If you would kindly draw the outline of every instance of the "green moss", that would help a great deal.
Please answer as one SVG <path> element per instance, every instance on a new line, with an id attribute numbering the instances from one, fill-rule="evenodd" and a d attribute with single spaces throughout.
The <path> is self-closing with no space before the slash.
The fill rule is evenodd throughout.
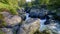
<path id="1" fill-rule="evenodd" d="M 2 10 L 8 10 L 11 14 L 15 15 L 13 14 L 18 14 L 16 8 L 15 8 L 12 6 L 5 4 L 4 4 L 0 2 L 0 12 L 4 11 Z"/>
<path id="2" fill-rule="evenodd" d="M 4 18 L 2 14 L 0 14 L 0 19 L 3 19 Z"/>
<path id="3" fill-rule="evenodd" d="M 2 13 L 2 10 L 8 10 L 11 14 L 15 15 L 18 14 L 17 9 L 21 8 L 18 6 L 18 0 L 0 0 L 0 10 Z"/>
<path id="4" fill-rule="evenodd" d="M 1 30 L 0 29 L 0 34 L 7 34 Z"/>
<path id="5" fill-rule="evenodd" d="M 34 34 L 50 34 L 49 31 L 43 30 L 45 31 L 40 32 L 38 29 Z"/>
<path id="6" fill-rule="evenodd" d="M 4 18 L 2 14 L 0 14 L 0 26 L 6 26 L 6 24 L 4 20 Z"/>

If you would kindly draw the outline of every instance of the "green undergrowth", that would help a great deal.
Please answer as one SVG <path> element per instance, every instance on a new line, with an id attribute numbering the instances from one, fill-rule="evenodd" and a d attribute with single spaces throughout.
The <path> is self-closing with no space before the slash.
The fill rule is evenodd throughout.
<path id="1" fill-rule="evenodd" d="M 7 12 L 11 13 L 13 15 L 17 15 L 18 14 L 17 9 L 21 9 L 20 8 L 18 5 L 18 0 L 0 0 L 0 25 L 0 26 L 4 25 L 2 26 L 6 26 L 4 19 L 4 17 L 1 13 L 2 12 L 6 11 Z"/>
<path id="2" fill-rule="evenodd" d="M 4 4 L 0 2 L 0 12 L 3 12 L 3 10 L 7 10 L 12 14 L 14 15 L 17 14 L 16 8 L 13 8 L 13 7 L 6 4 Z"/>
<path id="3" fill-rule="evenodd" d="M 17 9 L 21 9 L 20 8 L 18 5 L 18 0 L 0 0 L 0 12 L 2 12 L 2 10 L 8 10 L 11 14 L 15 15 L 18 14 Z"/>

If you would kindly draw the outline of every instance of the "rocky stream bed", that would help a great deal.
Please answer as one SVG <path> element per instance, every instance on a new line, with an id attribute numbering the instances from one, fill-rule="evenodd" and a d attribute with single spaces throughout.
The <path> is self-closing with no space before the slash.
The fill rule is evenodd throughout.
<path id="1" fill-rule="evenodd" d="M 3 24 L 1 23 L 0 26 L 0 34 L 60 34 L 60 18 L 59 20 L 60 15 L 58 13 L 58 16 L 57 14 L 55 18 L 55 12 L 53 11 L 49 12 L 49 10 L 43 8 L 41 9 L 35 8 L 31 8 L 31 10 L 27 11 L 26 11 L 22 9 L 17 12 L 20 14 L 16 15 L 13 15 L 8 12 L 1 12 L 0 14 L 3 14 L 5 23 Z M 0 22 L 3 22 L 1 20 L 0 20 Z M 57 18 L 59 19 L 56 19 Z"/>

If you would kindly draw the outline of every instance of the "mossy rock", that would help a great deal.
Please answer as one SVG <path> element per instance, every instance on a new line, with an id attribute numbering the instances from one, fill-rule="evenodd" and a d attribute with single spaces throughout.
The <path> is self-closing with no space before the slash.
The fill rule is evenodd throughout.
<path id="1" fill-rule="evenodd" d="M 4 20 L 4 18 L 2 14 L 0 14 L 0 27 L 5 26 L 6 26 L 6 24 Z"/>
<path id="2" fill-rule="evenodd" d="M 17 9 L 21 8 L 18 6 L 18 0 L 0 0 L 0 24 L 1 22 L 0 26 L 6 26 L 6 24 L 4 20 L 4 17 L 1 13 L 1 12 L 6 11 L 13 15 L 18 15 Z"/>
<path id="3" fill-rule="evenodd" d="M 0 34 L 5 34 L 7 33 L 3 32 L 0 28 Z"/>
<path id="4" fill-rule="evenodd" d="M 34 34 L 50 34 L 49 31 L 43 30 L 45 31 L 40 32 L 38 29 L 35 33 L 34 31 Z"/>

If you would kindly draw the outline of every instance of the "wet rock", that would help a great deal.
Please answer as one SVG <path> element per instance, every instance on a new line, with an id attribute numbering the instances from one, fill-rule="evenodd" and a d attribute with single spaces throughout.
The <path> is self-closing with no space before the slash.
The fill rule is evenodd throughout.
<path id="1" fill-rule="evenodd" d="M 32 18 L 30 19 L 29 19 L 23 22 L 23 23 L 19 29 L 18 34 L 33 34 L 38 28 L 39 30 L 40 24 L 40 19 L 34 18 L 35 19 Z"/>
<path id="2" fill-rule="evenodd" d="M 39 17 L 43 18 L 41 17 L 45 17 L 45 15 L 47 15 L 49 10 L 43 8 L 40 10 Z"/>
<path id="3" fill-rule="evenodd" d="M 19 11 L 18 9 L 19 16 L 21 16 L 22 20 L 25 20 L 26 18 L 26 12 L 24 12 L 24 9 L 20 9 Z"/>
<path id="4" fill-rule="evenodd" d="M 46 21 L 44 24 L 47 25 L 51 23 L 56 23 L 56 21 L 51 19 L 47 20 Z"/>
<path id="5" fill-rule="evenodd" d="M 57 20 L 60 20 L 60 12 L 55 15 L 54 14 L 54 18 Z"/>
<path id="6" fill-rule="evenodd" d="M 12 28 L 0 28 L 0 32 L 2 32 L 0 34 L 13 34 Z"/>
<path id="7" fill-rule="evenodd" d="M 18 30 L 19 30 L 20 26 L 17 25 L 12 28 L 13 29 L 13 33 L 16 34 L 17 34 Z"/>
<path id="8" fill-rule="evenodd" d="M 60 34 L 59 32 L 60 30 L 60 23 L 59 25 L 60 21 L 56 20 L 48 19 L 50 20 L 48 20 L 44 23 L 46 27 L 44 27 L 44 30 L 42 32 L 45 30 L 47 30 L 47 33 L 49 30 L 50 34 Z M 42 27 L 42 29 L 43 29 L 43 28 Z"/>
<path id="9" fill-rule="evenodd" d="M 48 15 L 54 15 L 56 12 L 56 10 L 49 10 Z"/>
<path id="10" fill-rule="evenodd" d="M 47 21 L 44 23 L 45 25 L 50 24 L 49 21 L 50 20 Z"/>
<path id="11" fill-rule="evenodd" d="M 11 15 L 10 13 L 6 12 L 1 12 L 2 15 L 3 13 L 5 24 L 8 26 L 14 26 L 22 22 L 20 21 L 22 20 L 20 16 L 16 15 Z"/>
<path id="12" fill-rule="evenodd" d="M 26 19 L 26 14 L 22 14 L 20 15 L 23 21 L 24 20 Z"/>
<path id="13" fill-rule="evenodd" d="M 37 9 L 33 8 L 31 9 L 29 15 L 30 13 L 30 17 L 41 18 L 45 18 L 45 14 L 46 16 L 48 14 L 48 10 L 43 8 L 41 9 Z"/>
<path id="14" fill-rule="evenodd" d="M 29 15 L 30 13 L 30 17 L 34 17 L 37 18 L 40 11 L 39 9 L 31 9 Z"/>
<path id="15" fill-rule="evenodd" d="M 60 23 L 59 25 L 60 22 L 56 20 L 51 20 L 50 19 L 49 24 L 46 25 L 47 29 L 50 30 L 51 30 L 52 34 L 60 34 L 59 32 L 60 30 Z"/>
<path id="16" fill-rule="evenodd" d="M 53 19 L 54 21 L 54 15 L 47 15 L 48 17 L 48 19 Z"/>
<path id="17" fill-rule="evenodd" d="M 58 9 L 54 10 L 55 14 L 53 15 L 56 20 L 60 20 L 60 8 L 56 8 Z"/>

